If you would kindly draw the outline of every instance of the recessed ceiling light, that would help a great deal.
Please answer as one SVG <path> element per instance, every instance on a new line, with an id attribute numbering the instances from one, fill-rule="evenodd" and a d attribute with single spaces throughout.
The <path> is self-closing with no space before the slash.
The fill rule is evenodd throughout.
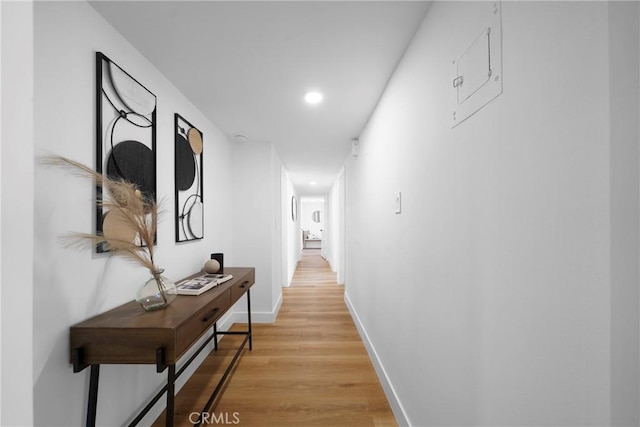
<path id="1" fill-rule="evenodd" d="M 322 93 L 315 91 L 311 91 L 307 93 L 306 93 L 304 98 L 307 103 L 313 105 L 319 104 L 323 100 L 323 96 Z"/>
<path id="2" fill-rule="evenodd" d="M 315 181 L 313 181 L 311 182 L 310 183 L 311 186 L 316 186 L 317 184 L 317 182 Z"/>

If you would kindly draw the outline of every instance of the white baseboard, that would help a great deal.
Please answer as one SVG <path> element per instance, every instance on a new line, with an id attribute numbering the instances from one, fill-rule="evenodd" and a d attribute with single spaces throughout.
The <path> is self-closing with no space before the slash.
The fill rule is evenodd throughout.
<path id="1" fill-rule="evenodd" d="M 351 316 L 363 342 L 388 400 L 397 422 L 401 426 L 411 426 L 409 419 L 381 362 L 362 324 L 352 304 L 346 291 L 344 294 L 344 299 Z"/>
<path id="2" fill-rule="evenodd" d="M 275 323 L 278 313 L 282 303 L 282 293 L 280 296 L 273 310 L 269 312 L 259 312 L 252 310 L 251 313 L 251 317 L 252 323 Z M 247 314 L 246 310 L 242 311 L 238 310 L 239 311 L 233 311 L 228 324 L 227 329 L 223 329 L 220 327 L 221 330 L 226 330 L 234 323 L 247 323 Z M 246 303 L 244 299 L 239 301 L 238 305 L 246 309 Z"/>
<path id="3" fill-rule="evenodd" d="M 221 318 L 217 321 L 217 329 L 220 331 L 228 331 L 235 322 L 236 324 L 235 318 L 236 313 L 232 311 L 229 313 Z M 218 336 L 218 342 L 222 337 L 224 336 L 220 336 L 219 338 Z"/>

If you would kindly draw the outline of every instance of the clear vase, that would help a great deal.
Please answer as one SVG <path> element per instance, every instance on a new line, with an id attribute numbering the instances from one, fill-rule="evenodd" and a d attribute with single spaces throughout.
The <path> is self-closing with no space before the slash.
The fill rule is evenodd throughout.
<path id="1" fill-rule="evenodd" d="M 175 298 L 177 294 L 177 290 L 175 284 L 163 275 L 164 269 L 159 269 L 151 272 L 152 277 L 137 291 L 136 301 L 142 306 L 145 311 L 152 311 L 164 308 L 170 304 Z"/>

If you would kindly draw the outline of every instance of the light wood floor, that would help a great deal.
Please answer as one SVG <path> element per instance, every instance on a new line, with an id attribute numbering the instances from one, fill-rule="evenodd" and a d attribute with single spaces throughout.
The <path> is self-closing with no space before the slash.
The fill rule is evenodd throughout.
<path id="1" fill-rule="evenodd" d="M 209 412 L 209 425 L 232 424 L 243 426 L 294 426 L 298 427 L 327 426 L 397 426 L 396 422 L 361 340 L 344 303 L 344 288 L 336 284 L 335 277 L 317 251 L 307 250 L 298 266 L 291 287 L 283 289 L 283 302 L 275 324 L 253 324 L 253 351 L 245 350 L 228 381 L 223 393 Z M 212 352 L 176 396 L 176 425 L 189 425 L 189 414 L 201 410 L 237 347 L 240 337 L 226 336 L 220 341 L 218 352 Z M 164 426 L 164 414 L 153 425 Z M 234 329 L 242 329 L 247 325 L 235 325 Z"/>

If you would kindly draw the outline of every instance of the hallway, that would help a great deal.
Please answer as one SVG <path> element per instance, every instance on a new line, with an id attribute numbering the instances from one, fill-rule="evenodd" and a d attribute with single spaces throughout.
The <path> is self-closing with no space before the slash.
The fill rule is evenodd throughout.
<path id="1" fill-rule="evenodd" d="M 291 287 L 308 286 L 336 286 L 336 275 L 331 269 L 326 260 L 321 257 L 321 249 L 302 249 L 302 257 L 298 264 L 292 280 Z"/>
<path id="2" fill-rule="evenodd" d="M 291 287 L 283 289 L 283 302 L 275 324 L 253 324 L 253 351 L 244 351 L 222 395 L 210 411 L 210 424 L 231 423 L 243 426 L 395 426 L 396 422 L 366 351 L 344 303 L 344 287 L 336 284 L 335 275 L 317 250 L 305 250 L 294 276 Z M 176 397 L 176 425 L 189 425 L 189 418 L 196 419 L 192 413 L 201 409 L 208 398 L 209 392 L 218 380 L 240 337 L 227 336 L 220 343 L 218 353 L 209 355 Z M 164 417 L 160 416 L 154 425 L 164 426 Z M 235 325 L 240 329 L 246 325 Z"/>

